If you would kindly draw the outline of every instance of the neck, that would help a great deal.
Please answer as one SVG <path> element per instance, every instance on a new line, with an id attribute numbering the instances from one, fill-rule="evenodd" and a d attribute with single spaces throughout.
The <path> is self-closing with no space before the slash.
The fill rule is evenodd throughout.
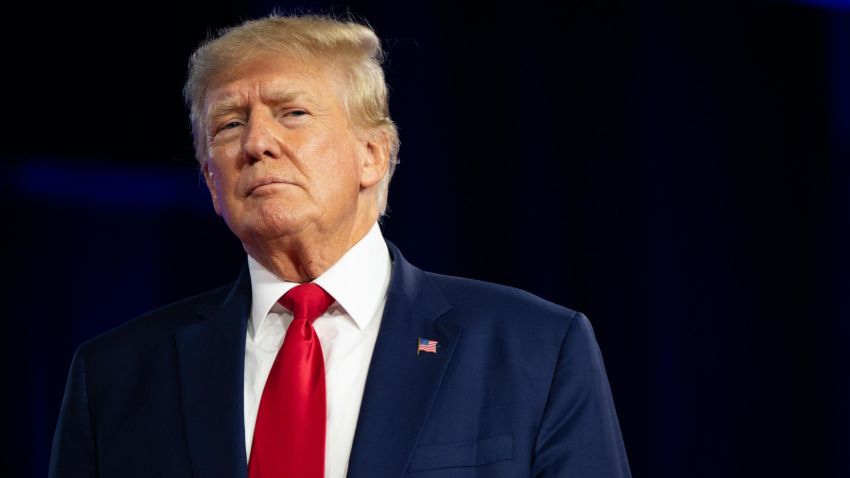
<path id="1" fill-rule="evenodd" d="M 316 226 L 312 226 L 295 234 L 267 240 L 250 241 L 252 243 L 242 242 L 246 252 L 266 268 L 283 280 L 301 283 L 310 282 L 330 268 L 355 244 L 367 234 L 376 220 L 377 216 L 353 221 L 344 227 L 339 227 L 332 231 L 322 231 Z"/>

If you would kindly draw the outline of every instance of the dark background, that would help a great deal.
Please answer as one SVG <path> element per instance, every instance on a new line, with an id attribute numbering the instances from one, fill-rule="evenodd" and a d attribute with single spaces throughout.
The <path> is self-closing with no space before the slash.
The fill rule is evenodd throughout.
<path id="1" fill-rule="evenodd" d="M 490 3 L 371 1 L 340 5 L 321 2 L 278 4 L 281 8 L 354 13 L 366 17 L 386 42 L 392 113 L 401 130 L 402 148 L 383 231 L 420 268 L 514 285 L 586 313 L 593 323 L 607 367 L 634 476 L 639 477 L 850 477 L 850 252 L 850 1 L 757 2 L 562 1 L 557 6 L 525 1 L 505 10 Z M 195 165 L 181 91 L 188 55 L 210 31 L 270 12 L 273 3 L 242 0 L 216 6 L 196 0 L 169 7 L 130 3 L 106 7 L 27 5 L 4 7 L 2 34 L 2 139 L 0 143 L 5 317 L 2 476 L 43 476 L 71 355 L 78 344 L 148 309 L 231 281 L 245 260 L 239 244 L 213 212 Z"/>

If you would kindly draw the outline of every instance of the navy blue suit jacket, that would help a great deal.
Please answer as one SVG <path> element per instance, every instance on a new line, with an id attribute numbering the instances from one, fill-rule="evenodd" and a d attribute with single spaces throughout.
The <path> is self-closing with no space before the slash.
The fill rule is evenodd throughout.
<path id="1" fill-rule="evenodd" d="M 607 478 L 631 476 L 602 359 L 590 325 L 583 315 L 511 287 L 424 272 L 405 261 L 396 247 L 389 243 L 393 266 L 384 314 L 370 366 L 349 463 L 348 477 L 546 477 Z M 243 406 L 243 380 L 246 331 L 251 301 L 250 278 L 246 268 L 232 285 L 155 310 L 81 345 L 74 356 L 53 443 L 49 476 L 53 478 L 88 477 L 116 478 L 151 477 L 242 478 L 247 476 Z M 433 339 L 439 342 L 437 353 L 417 353 L 417 338 Z"/>

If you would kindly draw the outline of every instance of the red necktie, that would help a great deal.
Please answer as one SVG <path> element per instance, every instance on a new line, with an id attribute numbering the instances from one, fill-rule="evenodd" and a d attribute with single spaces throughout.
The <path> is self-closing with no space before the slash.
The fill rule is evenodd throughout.
<path id="1" fill-rule="evenodd" d="M 293 312 L 294 318 L 286 332 L 283 344 L 276 357 L 263 391 L 259 407 L 249 463 L 249 478 L 324 478 L 324 466 L 326 422 L 326 393 L 323 354 L 319 340 L 311 323 L 333 303 L 334 299 L 317 284 L 306 283 L 294 287 L 279 300 L 280 304 Z"/>

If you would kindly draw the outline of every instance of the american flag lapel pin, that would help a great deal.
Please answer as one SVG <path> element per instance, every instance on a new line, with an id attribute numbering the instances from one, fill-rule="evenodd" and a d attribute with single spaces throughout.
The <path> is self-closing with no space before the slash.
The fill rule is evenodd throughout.
<path id="1" fill-rule="evenodd" d="M 437 352 L 437 348 L 438 342 L 434 340 L 429 339 L 419 338 L 418 341 L 417 356 L 421 352 L 426 352 L 436 354 Z"/>

